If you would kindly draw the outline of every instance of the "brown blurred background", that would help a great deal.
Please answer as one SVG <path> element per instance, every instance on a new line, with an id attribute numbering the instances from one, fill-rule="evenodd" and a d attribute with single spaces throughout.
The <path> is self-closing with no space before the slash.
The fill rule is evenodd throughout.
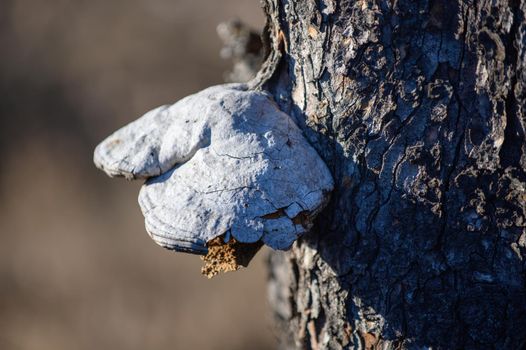
<path id="1" fill-rule="evenodd" d="M 214 29 L 222 21 L 238 18 L 258 29 L 264 24 L 258 0 L 90 0 L 0 0 L 0 349 L 267 349 L 275 346 L 270 315 L 266 307 L 265 251 L 260 252 L 249 268 L 208 280 L 200 275 L 201 260 L 197 257 L 170 252 L 156 246 L 146 234 L 137 201 L 139 184 L 109 179 L 92 165 L 93 147 L 112 131 L 157 106 L 174 101 L 190 93 L 220 82 L 230 63 L 219 59 L 221 44 Z"/>

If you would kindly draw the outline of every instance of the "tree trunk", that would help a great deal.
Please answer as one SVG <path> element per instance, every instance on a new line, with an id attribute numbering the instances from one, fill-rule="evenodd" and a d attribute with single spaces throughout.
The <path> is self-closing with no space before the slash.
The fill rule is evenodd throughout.
<path id="1" fill-rule="evenodd" d="M 268 0 L 266 6 L 273 39 L 281 42 L 282 58 L 267 86 L 282 109 L 292 115 L 333 172 L 336 184 L 329 207 L 321 214 L 313 231 L 294 245 L 290 252 L 270 256 L 270 300 L 281 326 L 282 348 L 337 349 L 521 349 L 526 341 L 526 291 L 525 275 L 526 239 L 526 160 L 525 137 L 526 113 L 526 0 L 461 1 L 457 0 L 318 0 Z"/>

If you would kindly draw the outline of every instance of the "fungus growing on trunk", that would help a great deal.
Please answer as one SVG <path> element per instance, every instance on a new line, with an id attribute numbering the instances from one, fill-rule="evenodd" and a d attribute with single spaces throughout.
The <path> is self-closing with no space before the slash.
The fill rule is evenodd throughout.
<path id="1" fill-rule="evenodd" d="M 147 179 L 139 194 L 139 203 L 145 218 L 146 230 L 158 244 L 168 249 L 205 255 L 213 245 L 214 257 L 207 260 L 217 267 L 217 271 L 229 270 L 214 262 L 221 256 L 230 256 L 224 263 L 232 265 L 230 271 L 248 262 L 246 257 L 240 260 L 231 257 L 243 251 L 253 251 L 252 246 L 262 243 L 274 249 L 286 250 L 311 227 L 314 218 L 324 206 L 333 187 L 333 179 L 325 164 L 290 117 L 281 111 L 271 97 L 264 92 L 251 90 L 242 84 L 229 84 L 211 87 L 187 97 L 172 105 L 157 108 L 111 135 L 95 149 L 94 163 L 110 176 L 122 176 L 128 179 Z M 226 254 L 218 253 L 217 245 L 220 241 L 224 242 Z M 244 244 L 251 244 L 249 250 L 238 247 Z M 209 267 L 207 275 L 214 274 Z"/>

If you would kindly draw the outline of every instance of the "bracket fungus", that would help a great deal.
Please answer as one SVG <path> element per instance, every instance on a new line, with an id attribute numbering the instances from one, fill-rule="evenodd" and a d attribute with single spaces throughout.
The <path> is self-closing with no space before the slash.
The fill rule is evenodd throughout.
<path id="1" fill-rule="evenodd" d="M 327 202 L 333 187 L 333 181 L 330 171 L 290 117 L 281 111 L 269 95 L 261 91 L 250 90 L 244 84 L 227 84 L 211 87 L 182 99 L 173 105 L 160 107 L 147 113 L 142 117 L 117 131 L 96 147 L 94 155 L 94 163 L 111 177 L 120 176 L 130 179 L 147 179 L 139 193 L 139 203 L 145 218 L 146 230 L 156 243 L 168 249 L 206 255 L 204 274 L 211 276 L 219 271 L 234 270 L 250 261 L 242 255 L 254 254 L 262 243 L 274 249 L 285 250 L 312 226 L 312 221 Z"/>

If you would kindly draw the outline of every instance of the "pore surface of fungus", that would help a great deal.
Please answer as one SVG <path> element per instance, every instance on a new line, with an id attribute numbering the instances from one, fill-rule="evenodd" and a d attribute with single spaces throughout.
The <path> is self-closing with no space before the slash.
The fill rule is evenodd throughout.
<path id="1" fill-rule="evenodd" d="M 147 231 L 157 243 L 168 249 L 203 254 L 207 252 L 207 244 L 222 235 L 226 243 L 230 238 L 240 243 L 254 243 L 260 241 L 275 249 L 287 250 L 296 239 L 309 229 L 313 219 L 326 203 L 333 186 L 332 176 L 325 164 L 290 117 L 281 111 L 273 100 L 265 92 L 249 90 L 243 84 L 211 86 L 172 105 L 157 108 L 111 135 L 96 148 L 94 158 L 96 165 L 110 176 L 121 176 L 131 179 L 147 179 L 139 194 L 139 203 L 144 216 Z"/>

